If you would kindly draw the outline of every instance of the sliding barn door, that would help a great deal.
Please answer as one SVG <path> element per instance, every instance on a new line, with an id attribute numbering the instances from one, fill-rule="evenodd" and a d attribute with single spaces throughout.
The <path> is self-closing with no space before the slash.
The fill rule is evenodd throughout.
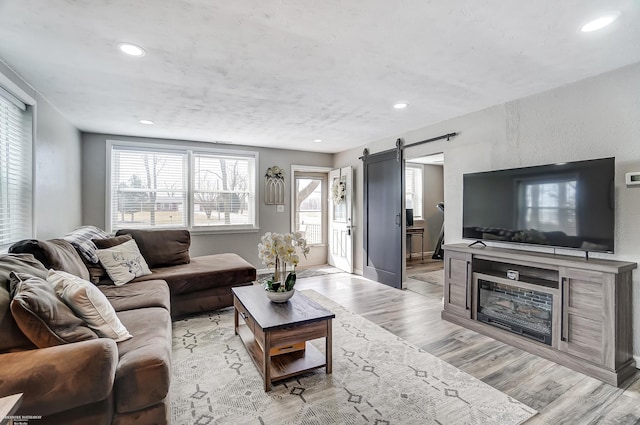
<path id="1" fill-rule="evenodd" d="M 364 240 L 364 276 L 375 281 L 400 289 L 402 285 L 402 222 L 403 164 L 402 149 L 370 155 L 365 154 L 363 158 L 364 164 L 364 228 L 363 232 Z"/>

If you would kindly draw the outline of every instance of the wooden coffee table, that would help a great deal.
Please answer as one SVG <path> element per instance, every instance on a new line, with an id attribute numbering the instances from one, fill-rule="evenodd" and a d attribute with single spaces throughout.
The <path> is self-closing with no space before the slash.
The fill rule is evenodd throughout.
<path id="1" fill-rule="evenodd" d="M 270 391 L 272 382 L 298 375 L 325 366 L 327 375 L 332 372 L 332 320 L 336 315 L 297 291 L 287 303 L 273 303 L 267 298 L 261 285 L 249 286 L 232 288 L 234 299 L 234 315 L 235 333 L 240 336 L 247 350 L 263 377 L 265 391 Z M 318 338 L 325 338 L 325 355 L 316 349 L 309 341 Z M 243 318 L 244 324 L 239 323 L 239 316 Z"/>

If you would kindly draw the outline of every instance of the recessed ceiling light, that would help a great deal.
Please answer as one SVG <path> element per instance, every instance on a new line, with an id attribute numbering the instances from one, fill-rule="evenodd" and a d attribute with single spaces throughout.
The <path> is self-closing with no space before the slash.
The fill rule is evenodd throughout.
<path id="1" fill-rule="evenodd" d="M 120 44 L 119 45 L 119 49 L 124 53 L 131 56 L 140 57 L 144 56 L 146 52 L 143 48 L 134 44 L 128 43 L 122 43 Z"/>
<path id="2" fill-rule="evenodd" d="M 403 109 L 407 107 L 408 105 L 409 104 L 402 102 L 400 102 L 395 104 L 392 106 L 396 109 Z"/>
<path id="3" fill-rule="evenodd" d="M 153 125 L 154 123 L 153 121 L 149 120 L 141 120 L 139 121 L 141 124 L 148 125 Z"/>
<path id="4" fill-rule="evenodd" d="M 607 26 L 616 20 L 619 16 L 619 12 L 614 12 L 591 21 L 582 26 L 581 29 L 582 32 L 591 32 L 599 30 Z"/>
<path id="5" fill-rule="evenodd" d="M 322 141 L 322 139 L 317 139 L 313 140 L 315 143 L 321 143 Z"/>

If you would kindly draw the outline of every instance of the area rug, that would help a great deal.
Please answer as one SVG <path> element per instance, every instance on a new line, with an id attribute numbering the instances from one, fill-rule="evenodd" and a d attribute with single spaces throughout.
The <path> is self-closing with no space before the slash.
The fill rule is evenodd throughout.
<path id="1" fill-rule="evenodd" d="M 423 273 L 420 273 L 412 275 L 408 275 L 408 278 L 416 279 L 417 280 L 442 286 L 444 285 L 444 270 L 438 270 L 436 271 L 427 272 Z"/>
<path id="2" fill-rule="evenodd" d="M 345 271 L 328 265 L 323 266 L 316 266 L 309 268 L 296 271 L 297 279 L 320 276 L 330 274 L 342 273 Z M 272 272 L 258 273 L 257 280 L 259 283 L 263 283 L 274 274 Z"/>
<path id="3" fill-rule="evenodd" d="M 233 309 L 229 308 L 179 321 L 173 323 L 173 373 L 170 393 L 171 405 L 171 423 L 175 425 L 228 424 L 379 424 L 518 424 L 535 415 L 536 411 L 441 360 L 421 350 L 365 319 L 312 291 L 303 293 L 336 313 L 333 323 L 333 373 L 327 376 L 323 369 L 276 383 L 270 392 L 264 392 L 262 378 L 233 328 Z M 320 340 L 313 343 L 323 351 L 324 341 Z"/>

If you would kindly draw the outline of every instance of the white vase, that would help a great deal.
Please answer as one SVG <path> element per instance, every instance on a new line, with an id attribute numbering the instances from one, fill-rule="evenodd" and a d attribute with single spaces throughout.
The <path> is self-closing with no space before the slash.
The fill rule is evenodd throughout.
<path id="1" fill-rule="evenodd" d="M 276 303 L 282 303 L 286 302 L 294 295 L 295 291 L 295 288 L 290 291 L 281 292 L 265 291 L 266 296 L 273 302 Z"/>

